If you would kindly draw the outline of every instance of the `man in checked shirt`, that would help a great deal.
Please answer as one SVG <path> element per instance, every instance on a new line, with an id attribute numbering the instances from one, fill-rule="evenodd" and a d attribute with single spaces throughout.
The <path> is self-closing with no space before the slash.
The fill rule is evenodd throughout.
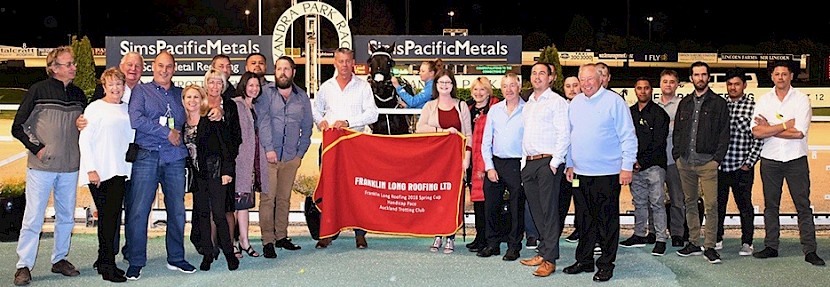
<path id="1" fill-rule="evenodd" d="M 754 167 L 758 160 L 761 148 L 761 140 L 754 138 L 750 125 L 755 107 L 755 101 L 744 93 L 746 86 L 746 77 L 743 69 L 733 69 L 727 72 L 727 106 L 729 110 L 730 140 L 726 154 L 718 169 L 718 225 L 716 249 L 722 248 L 726 208 L 730 188 L 739 211 L 741 223 L 741 247 L 738 253 L 741 257 L 753 254 L 754 212 L 752 201 L 752 189 L 755 171 Z"/>

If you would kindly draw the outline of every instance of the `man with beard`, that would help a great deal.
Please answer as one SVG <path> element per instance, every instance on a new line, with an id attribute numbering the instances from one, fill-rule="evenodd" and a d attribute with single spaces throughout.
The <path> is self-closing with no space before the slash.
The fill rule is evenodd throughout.
<path id="1" fill-rule="evenodd" d="M 264 54 L 258 53 L 250 53 L 246 58 L 245 71 L 254 73 L 259 76 L 261 85 L 264 86 L 270 82 L 265 77 L 266 69 L 265 64 L 266 66 L 266 58 Z"/>
<path id="2" fill-rule="evenodd" d="M 718 167 L 724 160 L 730 140 L 729 112 L 726 101 L 708 88 L 709 75 L 709 65 L 698 61 L 691 65 L 690 77 L 695 89 L 693 93 L 682 98 L 678 106 L 675 122 L 672 156 L 675 160 L 684 194 L 686 210 L 686 220 L 689 230 L 689 243 L 682 249 L 677 251 L 678 255 L 683 257 L 704 255 L 709 262 L 713 264 L 722 262 L 716 248 L 717 225 L 714 220 L 718 218 L 717 184 L 718 180 Z M 701 223 L 696 205 L 702 193 L 704 201 L 705 217 L 713 220 L 711 224 L 706 224 L 704 250 L 699 246 Z"/>
<path id="3" fill-rule="evenodd" d="M 311 102 L 306 92 L 293 83 L 296 67 L 292 57 L 282 56 L 275 61 L 275 82 L 263 86 L 263 91 L 256 103 L 255 108 L 260 142 L 265 152 L 268 163 L 268 191 L 261 194 L 259 209 L 260 213 L 260 224 L 265 258 L 276 258 L 275 247 L 298 251 L 301 247 L 292 243 L 287 233 L 291 189 L 303 156 L 309 148 L 313 125 Z"/>

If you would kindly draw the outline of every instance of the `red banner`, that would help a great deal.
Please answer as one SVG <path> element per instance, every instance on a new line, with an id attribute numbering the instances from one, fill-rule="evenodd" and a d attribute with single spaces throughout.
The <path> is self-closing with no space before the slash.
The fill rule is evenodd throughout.
<path id="1" fill-rule="evenodd" d="M 453 235 L 462 224 L 463 206 L 462 162 L 465 148 L 464 138 L 456 134 L 436 133 L 392 136 L 365 134 L 350 130 L 332 130 L 324 131 L 321 174 L 314 198 L 323 200 L 317 205 L 321 211 L 320 237 L 329 237 L 344 229 L 358 228 L 377 233 L 419 236 Z"/>

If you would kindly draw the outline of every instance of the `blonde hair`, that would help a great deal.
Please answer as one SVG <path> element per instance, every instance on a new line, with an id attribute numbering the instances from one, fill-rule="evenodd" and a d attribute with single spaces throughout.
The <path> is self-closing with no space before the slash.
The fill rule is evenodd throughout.
<path id="1" fill-rule="evenodd" d="M 54 72 L 52 68 L 56 61 L 58 56 L 65 53 L 69 53 L 74 58 L 74 54 L 73 49 L 69 46 L 62 46 L 56 48 L 52 50 L 47 54 L 46 61 L 46 72 L 49 77 L 54 77 Z"/>
<path id="2" fill-rule="evenodd" d="M 222 71 L 215 68 L 210 68 L 206 73 L 204 77 L 204 85 L 207 86 L 210 79 L 212 79 L 217 78 L 222 80 L 222 87 L 221 91 L 225 91 L 227 88 L 228 84 L 226 78 L 226 74 Z"/>
<path id="3" fill-rule="evenodd" d="M 202 87 L 198 85 L 192 84 L 184 88 L 182 92 L 182 104 L 184 105 L 185 96 L 189 90 L 193 90 L 197 91 L 200 95 L 201 99 L 200 104 L 199 115 L 203 117 L 206 116 L 210 108 L 208 103 L 207 94 L 206 90 Z M 188 112 L 185 108 L 186 114 Z"/>
<path id="4" fill-rule="evenodd" d="M 114 78 L 118 81 L 119 81 L 123 84 L 126 80 L 125 74 L 117 68 L 113 67 L 110 67 L 103 72 L 100 78 L 100 81 L 102 85 L 106 85 L 107 81 L 107 79 Z"/>
<path id="5" fill-rule="evenodd" d="M 470 87 L 473 89 L 477 86 L 480 86 L 486 90 L 487 90 L 488 95 L 491 96 L 493 95 L 493 89 L 492 85 L 490 81 L 487 77 L 481 76 L 482 77 L 478 77 L 474 80 L 472 82 Z"/>

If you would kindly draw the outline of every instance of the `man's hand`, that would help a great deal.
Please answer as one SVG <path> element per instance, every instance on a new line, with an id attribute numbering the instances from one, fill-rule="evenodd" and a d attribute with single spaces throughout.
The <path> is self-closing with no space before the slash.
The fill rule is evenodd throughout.
<path id="1" fill-rule="evenodd" d="M 749 171 L 750 169 L 747 165 L 743 165 L 739 168 L 743 171 Z"/>
<path id="2" fill-rule="evenodd" d="M 88 174 L 89 182 L 97 187 L 100 187 L 101 182 L 98 174 L 97 171 L 89 171 Z"/>
<path id="3" fill-rule="evenodd" d="M 499 181 L 499 177 L 497 172 L 495 169 L 491 169 L 486 172 L 487 174 L 488 180 L 490 180 L 492 182 L 497 182 Z"/>
<path id="4" fill-rule="evenodd" d="M 557 172 L 558 167 L 550 166 L 549 166 L 553 174 L 555 175 Z"/>
<path id="5" fill-rule="evenodd" d="M 566 178 L 568 182 L 573 182 L 573 177 L 574 173 L 573 172 L 573 168 L 571 167 L 567 167 L 565 171 Z"/>
<path id="6" fill-rule="evenodd" d="M 45 153 L 45 147 L 46 149 L 45 145 L 44 147 L 40 149 L 36 155 L 38 159 L 42 161 L 43 159 L 43 157 Z"/>
<path id="7" fill-rule="evenodd" d="M 619 183 L 622 185 L 627 185 L 631 183 L 632 179 L 632 171 L 621 170 L 619 177 Z"/>
<path id="8" fill-rule="evenodd" d="M 179 131 L 175 129 L 170 129 L 170 133 L 168 135 L 168 139 L 170 143 L 174 146 L 179 146 L 181 143 L 181 136 Z"/>
<path id="9" fill-rule="evenodd" d="M 208 113 L 207 115 L 210 121 L 220 121 L 224 115 L 224 111 L 220 108 L 212 108 Z"/>
<path id="10" fill-rule="evenodd" d="M 76 120 L 76 126 L 80 132 L 82 130 L 88 125 L 88 122 L 84 117 L 82 113 Z"/>
<path id="11" fill-rule="evenodd" d="M 227 185 L 232 182 L 232 177 L 227 175 L 223 175 L 221 178 L 222 182 L 222 185 Z"/>
<path id="12" fill-rule="evenodd" d="M 329 127 L 327 120 L 323 120 L 319 123 L 318 124 L 318 129 L 322 131 L 327 130 Z"/>
<path id="13" fill-rule="evenodd" d="M 451 127 L 447 129 L 444 130 L 447 132 L 451 134 L 459 133 L 459 132 L 455 127 Z"/>
<path id="14" fill-rule="evenodd" d="M 787 121 L 786 120 L 785 124 L 787 128 L 788 129 L 793 128 L 795 124 L 795 119 L 791 119 Z"/>
<path id="15" fill-rule="evenodd" d="M 272 164 L 276 164 L 277 162 L 277 155 L 275 151 L 269 151 L 267 152 L 266 153 L 266 158 L 268 162 Z"/>
<path id="16" fill-rule="evenodd" d="M 767 120 L 764 116 L 759 114 L 754 120 L 757 126 L 769 126 L 769 124 Z"/>
<path id="17" fill-rule="evenodd" d="M 350 126 L 349 125 L 346 121 L 342 120 L 336 120 L 332 126 L 332 128 L 339 129 L 345 128 Z"/>

